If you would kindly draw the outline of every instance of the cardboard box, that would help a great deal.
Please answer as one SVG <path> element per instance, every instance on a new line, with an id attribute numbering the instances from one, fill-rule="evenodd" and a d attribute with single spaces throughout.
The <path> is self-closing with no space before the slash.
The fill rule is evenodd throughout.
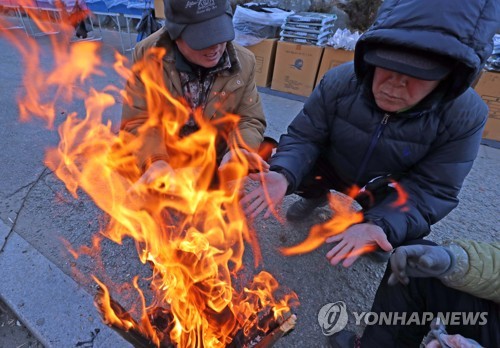
<path id="1" fill-rule="evenodd" d="M 164 4 L 163 0 L 154 0 L 154 3 L 155 17 L 161 19 L 165 19 L 164 8 Z"/>
<path id="2" fill-rule="evenodd" d="M 500 73 L 496 72 L 484 71 L 481 76 L 475 87 L 476 92 L 479 94 L 489 107 L 489 115 L 483 135 L 483 138 L 500 141 Z"/>
<path id="3" fill-rule="evenodd" d="M 354 51 L 350 51 L 341 49 L 336 49 L 332 47 L 325 47 L 322 58 L 319 68 L 318 74 L 315 85 L 319 84 L 324 74 L 329 70 L 335 66 L 342 64 L 346 62 L 354 60 Z"/>
<path id="4" fill-rule="evenodd" d="M 255 45 L 245 47 L 255 54 L 256 62 L 256 70 L 255 79 L 257 86 L 268 87 L 271 83 L 274 66 L 276 51 L 277 39 L 266 39 Z"/>
<path id="5" fill-rule="evenodd" d="M 321 59 L 323 51 L 323 47 L 279 41 L 277 46 L 274 69 L 272 80 L 271 89 L 303 96 L 309 96 L 314 87 L 318 69 Z"/>

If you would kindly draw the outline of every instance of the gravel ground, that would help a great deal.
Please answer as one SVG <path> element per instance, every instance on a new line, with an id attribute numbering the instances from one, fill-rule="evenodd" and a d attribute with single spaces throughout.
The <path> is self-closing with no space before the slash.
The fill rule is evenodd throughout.
<path id="1" fill-rule="evenodd" d="M 17 318 L 15 314 L 9 308 L 6 304 L 0 301 L 0 348 L 43 348 L 43 346 Z"/>

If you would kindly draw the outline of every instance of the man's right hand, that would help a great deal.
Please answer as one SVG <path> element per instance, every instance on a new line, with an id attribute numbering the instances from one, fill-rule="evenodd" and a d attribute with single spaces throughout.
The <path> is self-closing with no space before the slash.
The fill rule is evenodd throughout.
<path id="1" fill-rule="evenodd" d="M 131 189 L 137 188 L 140 185 L 148 185 L 154 182 L 155 180 L 168 174 L 173 175 L 174 171 L 170 165 L 166 161 L 162 160 L 159 160 L 152 163 L 139 179 L 132 187 Z"/>
<path id="2" fill-rule="evenodd" d="M 286 193 L 288 186 L 288 182 L 283 174 L 274 171 L 270 171 L 266 173 L 249 174 L 249 178 L 254 181 L 259 181 L 258 186 L 248 193 L 243 195 L 243 197 L 240 202 L 247 216 L 254 218 L 262 211 L 267 208 L 264 218 L 268 218 L 282 201 Z"/>
<path id="3" fill-rule="evenodd" d="M 390 263 L 392 272 L 388 280 L 389 285 L 394 285 L 400 282 L 406 285 L 409 283 L 409 277 L 439 277 L 445 275 L 449 270 L 452 264 L 452 256 L 443 246 L 421 245 L 411 245 L 409 246 L 402 246 L 395 249 L 390 259 Z"/>
<path id="4" fill-rule="evenodd" d="M 480 344 L 473 340 L 462 336 L 458 334 L 452 335 L 445 334 L 440 336 L 440 339 L 442 343 L 446 344 L 446 346 L 441 345 L 441 343 L 436 339 L 427 344 L 426 344 L 425 348 L 443 348 L 447 347 L 454 348 L 483 348 Z"/>
<path id="5" fill-rule="evenodd" d="M 265 172 L 269 171 L 269 165 L 266 161 L 261 158 L 259 154 L 250 152 L 247 150 L 240 148 L 238 150 L 240 155 L 244 157 L 248 165 L 248 169 L 251 171 L 255 171 L 259 172 L 261 171 Z M 232 161 L 242 161 L 238 157 L 234 151 L 228 151 L 223 157 L 219 166 L 219 170 L 223 170 L 224 166 Z"/>
<path id="6" fill-rule="evenodd" d="M 126 199 L 130 208 L 139 209 L 145 203 L 144 198 L 141 198 L 141 195 L 148 191 L 148 190 L 155 181 L 156 180 L 168 174 L 174 175 L 174 171 L 168 163 L 162 160 L 159 160 L 152 163 L 149 167 L 137 181 L 130 186 L 126 193 Z M 161 182 L 160 184 L 159 182 L 157 188 L 162 188 Z"/>

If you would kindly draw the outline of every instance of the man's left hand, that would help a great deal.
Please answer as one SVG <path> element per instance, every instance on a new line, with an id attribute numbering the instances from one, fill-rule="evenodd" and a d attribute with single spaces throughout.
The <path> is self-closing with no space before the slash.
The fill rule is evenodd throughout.
<path id="1" fill-rule="evenodd" d="M 436 245 L 410 245 L 397 247 L 391 257 L 390 262 L 392 272 L 388 280 L 389 285 L 394 285 L 399 282 L 406 285 L 410 282 L 409 277 L 439 277 L 444 275 L 449 270 L 453 263 L 451 254 L 444 247 Z"/>
<path id="2" fill-rule="evenodd" d="M 389 251 L 393 249 L 392 245 L 388 241 L 387 237 L 382 228 L 376 225 L 368 223 L 354 224 L 348 228 L 343 232 L 337 235 L 330 237 L 325 241 L 328 243 L 337 243 L 326 255 L 332 265 L 336 265 L 344 260 L 342 264 L 345 267 L 349 267 L 363 254 L 374 250 L 379 247 L 385 251 Z"/>

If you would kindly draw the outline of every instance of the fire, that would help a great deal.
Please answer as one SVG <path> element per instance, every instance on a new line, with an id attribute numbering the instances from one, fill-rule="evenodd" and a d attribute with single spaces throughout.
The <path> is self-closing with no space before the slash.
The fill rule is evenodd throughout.
<path id="1" fill-rule="evenodd" d="M 47 151 L 45 162 L 76 198 L 84 191 L 110 219 L 110 223 L 99 233 L 120 245 L 125 238 L 133 238 L 140 260 L 152 269 L 151 284 L 154 294 L 152 302 L 148 304 L 135 278 L 132 282 L 143 303 L 138 318 L 112 304 L 110 293 L 104 282 L 93 276 L 103 291 L 97 302 L 106 322 L 127 331 L 135 330 L 158 346 L 167 341 L 182 347 L 226 347 L 241 332 L 248 333 L 257 327 L 264 332 L 270 324 L 255 314 L 265 311 L 277 319 L 289 312 L 291 303 L 295 301 L 295 294 L 291 293 L 278 300 L 274 296 L 280 286 L 269 273 L 262 271 L 246 284 L 238 287 L 235 281 L 243 267 L 242 260 L 246 244 L 251 244 L 255 255 L 260 255 L 255 235 L 247 226 L 247 222 L 238 202 L 238 195 L 249 165 L 243 160 L 229 164 L 220 176 L 220 186 L 211 188 L 212 177 L 216 171 L 215 145 L 221 129 L 233 129 L 238 121 L 238 115 L 227 115 L 216 122 L 207 122 L 200 113 L 194 115 L 201 129 L 186 138 L 178 137 L 179 129 L 188 119 L 189 113 L 181 102 L 172 97 L 158 78 L 162 76 L 161 58 L 166 52 L 161 49 L 152 50 L 143 61 L 133 67 L 145 83 L 149 118 L 136 136 L 121 131 L 116 134 L 110 122 L 104 122 L 103 113 L 124 95 L 117 86 L 108 86 L 101 90 L 92 87 L 92 78 L 103 74 L 98 42 L 69 43 L 73 27 L 64 18 L 56 29 L 62 33 L 51 37 L 54 60 L 53 67 L 46 70 L 40 65 L 41 50 L 35 39 L 6 32 L 6 36 L 23 55 L 26 73 L 24 78 L 25 94 L 19 99 L 20 119 L 26 121 L 34 117 L 43 119 L 49 128 L 58 123 L 60 142 L 58 146 Z M 144 142 L 148 131 L 154 128 L 163 129 L 173 171 L 149 184 L 137 184 L 141 171 L 133 156 Z M 61 103 L 69 104 L 82 100 L 86 110 L 85 116 L 72 111 L 62 118 L 56 113 L 56 106 Z M 116 53 L 114 68 L 124 80 L 132 75 L 126 67 L 127 59 Z M 32 17 L 41 30 L 55 31 L 53 27 L 32 13 Z M 158 321 L 159 312 L 168 323 L 163 326 Z M 98 242 L 86 249 L 87 253 L 97 248 Z M 238 149 L 231 142 L 231 151 L 237 153 Z M 73 256 L 78 257 L 78 252 L 71 250 Z"/>
<path id="2" fill-rule="evenodd" d="M 330 194 L 329 197 L 329 204 L 334 213 L 331 219 L 322 224 L 314 225 L 311 229 L 307 238 L 298 245 L 281 249 L 282 253 L 286 255 L 292 255 L 310 252 L 322 245 L 328 237 L 341 233 L 347 229 L 351 225 L 362 222 L 364 218 L 362 212 L 354 208 L 352 201 L 349 197 L 345 196 Z M 371 250 L 360 250 L 359 253 L 364 253 Z"/>
<path id="3" fill-rule="evenodd" d="M 346 195 L 335 193 L 329 195 L 329 204 L 333 214 L 332 218 L 323 224 L 314 225 L 311 229 L 306 239 L 297 245 L 280 249 L 284 255 L 293 255 L 306 253 L 314 250 L 323 244 L 327 238 L 342 233 L 349 227 L 354 224 L 362 223 L 364 220 L 363 210 L 354 204 L 354 199 L 361 191 L 359 187 L 353 186 Z M 395 209 L 399 209 L 405 212 L 408 208 L 406 204 L 408 199 L 408 194 L 399 183 L 393 180 L 389 180 L 388 186 L 393 188 L 396 193 L 396 200 L 390 205 Z M 352 250 L 347 256 L 356 256 L 368 253 L 377 249 L 376 245 L 370 245 L 356 250 Z"/>

